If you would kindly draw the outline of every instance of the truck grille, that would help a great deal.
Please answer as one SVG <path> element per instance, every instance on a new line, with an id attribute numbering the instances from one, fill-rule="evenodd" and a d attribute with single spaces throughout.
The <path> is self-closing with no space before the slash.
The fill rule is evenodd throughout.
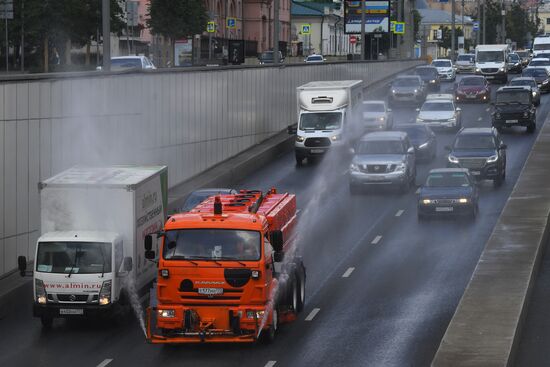
<path id="1" fill-rule="evenodd" d="M 484 166 L 486 162 L 486 158 L 460 158 L 459 161 L 461 167 L 471 169 L 480 169 Z"/>
<path id="2" fill-rule="evenodd" d="M 381 173 L 379 174 L 393 172 L 395 169 L 395 165 L 393 164 L 380 164 L 376 165 L 360 165 L 359 168 L 361 172 L 368 173 Z"/>
<path id="3" fill-rule="evenodd" d="M 323 138 L 307 138 L 303 144 L 307 147 L 327 147 L 331 145 L 330 139 L 325 137 L 321 137 Z"/>
<path id="4" fill-rule="evenodd" d="M 87 302 L 88 300 L 88 294 L 57 294 L 57 298 L 59 302 Z"/>
<path id="5" fill-rule="evenodd" d="M 481 71 L 483 73 L 493 74 L 498 72 L 498 68 L 482 68 Z"/>

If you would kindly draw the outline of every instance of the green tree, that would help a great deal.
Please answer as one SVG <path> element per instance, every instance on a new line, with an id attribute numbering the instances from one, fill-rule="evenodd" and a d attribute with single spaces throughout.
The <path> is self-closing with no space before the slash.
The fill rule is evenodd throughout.
<path id="1" fill-rule="evenodd" d="M 518 48 L 524 48 L 527 40 L 526 37 L 528 33 L 535 35 L 538 27 L 536 23 L 531 20 L 526 10 L 522 8 L 520 4 L 514 3 L 508 11 L 506 17 L 506 37 L 516 42 Z"/>
<path id="2" fill-rule="evenodd" d="M 450 28 L 446 26 L 441 26 L 440 28 L 442 31 L 442 38 L 441 47 L 446 48 L 444 49 L 450 50 L 452 46 L 452 32 Z M 455 32 L 455 46 L 457 49 L 458 45 L 458 37 L 463 36 L 463 32 L 461 28 L 462 27 L 456 27 Z"/>
<path id="3" fill-rule="evenodd" d="M 420 29 L 420 25 L 422 18 L 422 17 L 416 8 L 412 10 L 413 20 L 413 26 L 414 38 L 415 40 L 418 39 L 418 33 Z"/>

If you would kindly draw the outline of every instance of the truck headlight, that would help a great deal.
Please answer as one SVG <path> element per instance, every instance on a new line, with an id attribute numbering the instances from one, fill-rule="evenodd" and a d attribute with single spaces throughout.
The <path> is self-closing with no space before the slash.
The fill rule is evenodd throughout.
<path id="1" fill-rule="evenodd" d="M 493 163 L 497 161 L 498 159 L 498 155 L 492 155 L 494 156 L 489 156 L 491 157 L 487 158 L 487 163 Z"/>
<path id="2" fill-rule="evenodd" d="M 99 305 L 103 306 L 108 305 L 111 301 L 111 296 L 112 280 L 107 280 L 103 282 L 99 295 Z"/>
<path id="3" fill-rule="evenodd" d="M 459 198 L 459 203 L 464 204 L 469 202 L 468 198 Z"/>
<path id="4" fill-rule="evenodd" d="M 385 121 L 385 117 L 381 117 L 380 116 L 379 121 L 384 122 Z"/>
<path id="5" fill-rule="evenodd" d="M 331 141 L 337 141 L 341 140 L 341 134 L 336 135 L 332 136 L 331 137 Z"/>
<path id="6" fill-rule="evenodd" d="M 499 70 L 500 72 L 504 72 L 506 70 L 504 68 L 500 68 Z"/>
<path id="7" fill-rule="evenodd" d="M 476 73 L 480 73 L 481 71 L 481 69 L 479 68 L 477 68 L 475 69 Z"/>
<path id="8" fill-rule="evenodd" d="M 426 205 L 431 204 L 432 201 L 429 199 L 423 199 L 422 202 L 425 206 Z"/>
<path id="9" fill-rule="evenodd" d="M 448 161 L 451 163 L 458 164 L 459 162 L 458 158 L 454 157 L 456 156 L 450 155 L 448 157 Z"/>
<path id="10" fill-rule="evenodd" d="M 297 135 L 296 137 L 296 141 L 301 143 L 302 142 L 306 141 L 305 140 L 305 137 L 303 136 Z"/>
<path id="11" fill-rule="evenodd" d="M 394 89 L 392 89 L 392 93 L 395 94 L 396 92 L 396 90 Z"/>
<path id="12" fill-rule="evenodd" d="M 174 318 L 175 316 L 175 310 L 173 309 L 158 309 L 157 312 L 158 317 L 165 318 Z"/>
<path id="13" fill-rule="evenodd" d="M 43 281 L 39 279 L 35 279 L 35 285 L 36 299 L 37 303 L 42 304 L 46 304 L 47 302 L 47 295 Z"/>
<path id="14" fill-rule="evenodd" d="M 418 90 L 416 89 L 414 89 L 414 93 L 418 93 Z"/>
<path id="15" fill-rule="evenodd" d="M 541 83 L 545 85 L 549 83 L 549 80 L 547 79 L 543 81 L 543 82 Z"/>
<path id="16" fill-rule="evenodd" d="M 351 163 L 349 169 L 351 170 L 349 171 L 358 172 L 359 170 L 359 168 L 357 164 L 353 163 Z"/>
<path id="17" fill-rule="evenodd" d="M 423 118 L 417 117 L 416 120 L 418 122 L 424 122 L 425 120 Z"/>

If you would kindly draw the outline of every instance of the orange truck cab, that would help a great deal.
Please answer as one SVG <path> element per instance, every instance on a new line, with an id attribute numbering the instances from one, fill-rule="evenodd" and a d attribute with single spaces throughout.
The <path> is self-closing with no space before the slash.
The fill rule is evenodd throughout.
<path id="1" fill-rule="evenodd" d="M 295 252 L 297 218 L 295 194 L 277 193 L 275 188 L 266 193 L 242 190 L 239 194 L 220 195 L 208 198 L 187 213 L 175 214 L 168 218 L 163 231 L 158 234 L 159 242 L 158 253 L 152 250 L 153 236 L 147 236 L 145 243 L 146 257 L 158 261 L 156 299 L 147 310 L 147 340 L 152 343 L 247 342 L 253 342 L 261 338 L 268 342 L 273 340 L 279 324 L 292 321 L 304 307 L 306 273 L 302 260 Z"/>

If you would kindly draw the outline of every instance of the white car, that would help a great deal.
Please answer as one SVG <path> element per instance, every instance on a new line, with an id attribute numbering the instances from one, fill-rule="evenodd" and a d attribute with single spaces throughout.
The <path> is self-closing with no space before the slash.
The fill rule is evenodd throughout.
<path id="1" fill-rule="evenodd" d="M 417 109 L 418 114 L 416 120 L 417 123 L 425 124 L 434 129 L 445 129 L 458 131 L 461 127 L 461 109 L 455 106 L 452 95 L 448 94 L 440 94 L 438 95 L 428 95 L 425 102 L 420 109 Z"/>
<path id="2" fill-rule="evenodd" d="M 385 101 L 379 100 L 381 101 L 363 101 L 363 116 L 364 128 L 368 130 L 391 130 L 393 125 L 392 109 L 387 108 Z"/>
<path id="3" fill-rule="evenodd" d="M 304 61 L 307 63 L 321 63 L 326 61 L 326 59 L 321 55 L 310 55 L 309 57 L 308 55 Z"/>
<path id="4" fill-rule="evenodd" d="M 437 59 L 432 61 L 431 65 L 437 68 L 439 74 L 441 79 L 443 80 L 447 80 L 454 81 L 456 78 L 456 72 L 451 60 L 445 59 Z"/>
<path id="5" fill-rule="evenodd" d="M 546 58 L 533 58 L 528 65 L 528 67 L 532 68 L 535 67 L 544 67 L 549 73 L 550 71 L 550 59 Z"/>
<path id="6" fill-rule="evenodd" d="M 123 56 L 119 57 L 111 57 L 111 70 L 116 71 L 132 69 L 156 69 L 153 63 L 145 56 Z"/>

